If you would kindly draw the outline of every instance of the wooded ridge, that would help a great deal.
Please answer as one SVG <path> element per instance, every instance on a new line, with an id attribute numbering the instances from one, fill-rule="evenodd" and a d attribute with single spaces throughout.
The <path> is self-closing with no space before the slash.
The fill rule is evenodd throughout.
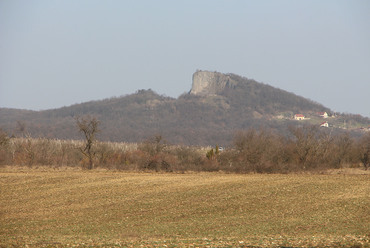
<path id="1" fill-rule="evenodd" d="M 81 138 L 76 127 L 76 118 L 85 115 L 95 116 L 101 122 L 101 131 L 98 137 L 100 140 L 124 142 L 140 142 L 154 135 L 160 135 L 173 144 L 198 145 L 212 145 L 219 144 L 225 146 L 229 144 L 237 130 L 263 127 L 282 133 L 288 133 L 288 127 L 307 124 L 318 125 L 324 121 L 328 121 L 331 127 L 338 131 L 348 128 L 353 128 L 365 130 L 370 126 L 370 119 L 357 115 L 334 114 L 329 108 L 305 98 L 263 83 L 233 74 L 223 74 L 218 72 L 198 71 L 194 73 L 192 89 L 187 93 L 183 94 L 177 98 L 173 98 L 158 94 L 151 90 L 139 90 L 134 94 L 95 101 L 92 101 L 61 108 L 42 111 L 35 111 L 0 108 L 0 127 L 10 135 L 19 136 L 27 134 L 33 137 L 39 137 L 65 139 L 77 139 Z M 304 114 L 307 118 L 303 121 L 294 120 L 294 114 Z M 329 114 L 330 119 L 323 120 L 317 113 L 324 112 Z"/>

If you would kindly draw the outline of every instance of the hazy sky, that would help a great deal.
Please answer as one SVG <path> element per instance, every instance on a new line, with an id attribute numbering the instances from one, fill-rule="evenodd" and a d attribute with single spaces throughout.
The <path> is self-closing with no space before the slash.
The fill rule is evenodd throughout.
<path id="1" fill-rule="evenodd" d="M 140 89 L 151 89 L 160 94 L 175 97 L 191 89 L 192 75 L 197 69 L 233 73 L 289 91 L 321 103 L 335 111 L 362 114 L 370 117 L 370 0 L 327 0 L 291 1 L 203 0 L 169 1 L 137 0 L 128 1 L 120 0 L 0 0 L 0 107 L 21 108 L 37 110 L 62 107 L 77 103 L 133 93 Z"/>

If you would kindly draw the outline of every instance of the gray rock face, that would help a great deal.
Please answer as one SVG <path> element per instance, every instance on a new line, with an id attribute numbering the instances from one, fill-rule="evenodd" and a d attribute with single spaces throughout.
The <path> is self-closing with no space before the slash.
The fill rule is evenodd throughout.
<path id="1" fill-rule="evenodd" d="M 215 95 L 219 93 L 226 87 L 227 87 L 230 81 L 230 77 L 227 75 L 218 72 L 202 71 L 198 71 L 193 74 L 192 90 L 191 88 L 190 94 L 197 95 L 205 96 L 210 95 Z"/>

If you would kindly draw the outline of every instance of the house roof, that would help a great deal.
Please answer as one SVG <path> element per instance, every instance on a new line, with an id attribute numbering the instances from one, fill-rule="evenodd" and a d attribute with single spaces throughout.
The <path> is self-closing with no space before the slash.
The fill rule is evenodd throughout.
<path id="1" fill-rule="evenodd" d="M 300 114 L 295 114 L 296 117 L 304 117 L 304 115 Z"/>

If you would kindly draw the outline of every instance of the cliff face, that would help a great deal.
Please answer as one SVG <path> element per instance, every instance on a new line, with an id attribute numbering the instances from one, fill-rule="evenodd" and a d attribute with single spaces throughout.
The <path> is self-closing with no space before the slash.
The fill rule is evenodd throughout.
<path id="1" fill-rule="evenodd" d="M 193 74 L 192 90 L 191 88 L 190 94 L 197 95 L 205 96 L 210 95 L 214 95 L 219 93 L 226 87 L 227 87 L 231 84 L 229 75 L 221 74 L 223 73 L 204 71 L 198 71 Z"/>

